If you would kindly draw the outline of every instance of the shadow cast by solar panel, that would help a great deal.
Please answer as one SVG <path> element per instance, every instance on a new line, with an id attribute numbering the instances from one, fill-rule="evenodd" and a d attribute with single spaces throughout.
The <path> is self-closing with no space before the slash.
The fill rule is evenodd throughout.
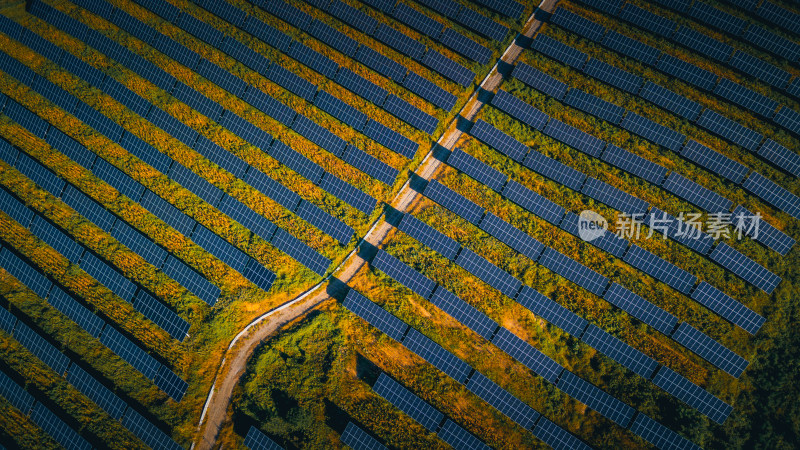
<path id="1" fill-rule="evenodd" d="M 463 116 L 459 115 L 456 119 L 456 128 L 460 131 L 466 133 L 470 133 L 471 129 L 474 124 Z"/>
<path id="2" fill-rule="evenodd" d="M 357 353 L 356 368 L 356 376 L 370 386 L 373 386 L 382 372 L 378 366 L 360 353 Z"/>
<path id="3" fill-rule="evenodd" d="M 533 41 L 533 39 L 527 36 L 521 35 L 523 34 L 518 34 L 515 38 L 515 44 L 524 49 L 529 49 Z M 539 11 L 537 8 L 537 12 Z"/>
<path id="4" fill-rule="evenodd" d="M 325 424 L 327 425 L 337 433 L 342 434 L 350 421 L 355 421 L 348 413 L 337 405 L 326 398 L 322 400 L 325 408 Z"/>
<path id="5" fill-rule="evenodd" d="M 419 193 L 423 193 L 428 185 L 428 181 L 413 172 L 410 176 L 409 183 L 410 188 Z"/>
<path id="6" fill-rule="evenodd" d="M 515 66 L 502 60 L 498 60 L 497 65 L 497 69 L 498 73 L 502 76 L 504 80 L 509 79 L 512 72 Z"/>
<path id="7" fill-rule="evenodd" d="M 359 245 L 357 255 L 369 263 L 371 263 L 378 251 L 377 247 L 363 240 Z"/>
<path id="8" fill-rule="evenodd" d="M 491 103 L 496 94 L 481 87 L 477 91 L 477 99 L 481 102 L 487 104 Z M 505 79 L 511 72 L 514 67 L 506 64 L 506 73 L 502 75 Z M 500 66 L 498 66 L 498 71 L 500 71 Z"/>
<path id="9" fill-rule="evenodd" d="M 340 302 L 343 302 L 351 288 L 339 279 L 332 276 L 326 289 L 326 293 L 331 297 L 335 299 Z"/>
<path id="10" fill-rule="evenodd" d="M 432 150 L 432 156 L 439 161 L 446 163 L 449 156 L 451 152 L 440 144 L 435 144 Z"/>
<path id="11" fill-rule="evenodd" d="M 400 222 L 405 214 L 401 212 L 387 204 L 384 204 L 385 219 L 387 223 L 388 223 L 394 227 L 398 227 Z"/>

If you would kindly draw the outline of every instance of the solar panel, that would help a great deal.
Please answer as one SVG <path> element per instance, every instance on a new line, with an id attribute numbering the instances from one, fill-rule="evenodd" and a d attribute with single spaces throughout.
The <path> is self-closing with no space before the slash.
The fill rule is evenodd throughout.
<path id="1" fill-rule="evenodd" d="M 43 77 L 37 75 L 33 83 L 32 88 L 41 95 L 68 112 L 72 112 L 77 104 L 77 99 L 70 94 Z M 51 129 L 48 134 L 54 133 Z"/>
<path id="2" fill-rule="evenodd" d="M 795 240 L 765 221 L 759 216 L 757 216 L 739 204 L 731 215 L 733 225 L 741 228 L 745 234 L 758 241 L 782 255 L 786 255 L 795 243 Z"/>
<path id="3" fill-rule="evenodd" d="M 303 200 L 295 212 L 298 216 L 332 237 L 342 244 L 348 243 L 354 232 L 353 228 L 311 203 Z"/>
<path id="4" fill-rule="evenodd" d="M 336 78 L 336 82 L 352 92 L 377 105 L 381 106 L 388 94 L 385 89 L 355 73 L 346 68 L 342 68 L 338 73 Z"/>
<path id="5" fill-rule="evenodd" d="M 622 6 L 622 0 L 585 0 L 581 2 L 593 8 L 610 15 L 616 16 L 620 10 Z"/>
<path id="6" fill-rule="evenodd" d="M 679 197 L 684 199 L 706 211 L 713 213 L 726 212 L 730 211 L 732 205 L 731 201 L 708 189 L 684 177 L 676 172 L 672 172 L 664 182 L 662 186 L 668 191 Z"/>
<path id="7" fill-rule="evenodd" d="M 174 312 L 143 290 L 140 290 L 133 301 L 133 306 L 145 316 L 156 324 L 177 340 L 182 342 L 189 330 L 190 324 L 179 316 Z"/>
<path id="8" fill-rule="evenodd" d="M 643 272 L 687 295 L 698 279 L 690 273 L 668 262 L 636 245 L 632 245 L 630 249 L 626 254 L 624 258 L 625 261 Z"/>
<path id="9" fill-rule="evenodd" d="M 649 119 L 632 112 L 628 112 L 622 121 L 621 127 L 644 138 L 661 146 L 677 152 L 681 147 L 686 138 L 686 136 Z"/>
<path id="10" fill-rule="evenodd" d="M 250 257 L 246 254 L 219 236 L 202 225 L 198 225 L 194 230 L 192 234 L 192 240 L 207 251 L 215 256 L 238 272 L 242 272 Z"/>
<path id="11" fill-rule="evenodd" d="M 674 32 L 678 25 L 672 20 L 662 17 L 647 10 L 638 7 L 632 4 L 626 3 L 618 15 L 620 19 L 627 21 L 647 31 L 654 33 L 663 37 L 669 38 Z"/>
<path id="12" fill-rule="evenodd" d="M 591 177 L 588 177 L 580 192 L 595 200 L 605 204 L 612 208 L 622 212 L 634 215 L 644 214 L 650 205 L 646 202 L 613 186 Z"/>
<path id="13" fill-rule="evenodd" d="M 603 26 L 563 8 L 558 8 L 550 18 L 550 22 L 565 29 L 584 37 L 594 42 L 600 42 L 606 30 Z"/>
<path id="14" fill-rule="evenodd" d="M 334 78 L 338 69 L 338 64 L 326 56 L 312 49 L 297 41 L 294 41 L 289 48 L 287 55 L 317 72 L 328 78 Z"/>
<path id="15" fill-rule="evenodd" d="M 40 117 L 27 109 L 25 107 L 13 100 L 8 100 L 7 104 L 3 112 L 3 114 L 24 127 L 26 129 L 38 137 L 44 139 L 50 125 Z"/>
<path id="16" fill-rule="evenodd" d="M 599 157 L 606 143 L 598 138 L 553 118 L 548 122 L 543 131 L 543 133 L 561 142 L 593 157 Z"/>
<path id="17" fill-rule="evenodd" d="M 48 144 L 67 156 L 74 161 L 86 168 L 91 168 L 96 158 L 95 154 L 91 152 L 85 147 L 56 128 L 51 128 L 48 133 L 46 141 Z"/>
<path id="18" fill-rule="evenodd" d="M 134 155 L 157 170 L 163 173 L 167 173 L 173 161 L 169 156 L 160 152 L 155 148 L 149 144 L 135 136 L 129 133 L 125 133 L 120 141 L 120 145 Z"/>
<path id="19" fill-rule="evenodd" d="M 470 130 L 470 134 L 477 139 L 501 153 L 518 162 L 522 162 L 525 156 L 528 151 L 528 147 L 518 141 L 511 136 L 503 132 L 479 118 Z"/>
<path id="20" fill-rule="evenodd" d="M 465 173 L 477 181 L 498 192 L 500 192 L 507 179 L 507 176 L 462 150 L 456 149 L 450 155 L 446 161 L 449 165 Z"/>
<path id="21" fill-rule="evenodd" d="M 262 2 L 260 6 L 273 15 L 302 30 L 306 30 L 311 20 L 311 16 L 299 9 L 281 0 L 273 0 L 275 1 Z"/>
<path id="22" fill-rule="evenodd" d="M 149 113 L 147 119 L 149 121 L 163 130 L 169 135 L 190 147 L 192 147 L 197 138 L 199 133 L 169 114 L 165 111 L 158 108 L 152 108 Z"/>
<path id="23" fill-rule="evenodd" d="M 105 77 L 104 73 L 86 63 L 70 53 L 64 51 L 60 64 L 64 69 L 87 82 L 90 86 L 100 86 Z"/>
<path id="24" fill-rule="evenodd" d="M 350 289 L 343 303 L 343 306 L 369 323 L 384 333 L 391 338 L 399 342 L 401 341 L 408 327 L 409 326 L 353 289 Z"/>
<path id="25" fill-rule="evenodd" d="M 271 239 L 277 227 L 270 221 L 231 196 L 224 195 L 219 206 L 219 210 L 228 215 L 246 228 L 259 236 L 267 242 Z"/>
<path id="26" fill-rule="evenodd" d="M 779 125 L 796 134 L 796 135 L 800 135 L 800 113 L 797 112 L 787 107 L 782 107 L 774 117 L 774 121 Z"/>
<path id="27" fill-rule="evenodd" d="M 604 276 L 590 269 L 578 262 L 570 258 L 551 248 L 546 247 L 539 260 L 539 263 L 556 273 L 573 282 L 596 295 L 601 296 L 607 287 L 609 280 Z"/>
<path id="28" fill-rule="evenodd" d="M 286 166 L 299 174 L 315 185 L 318 184 L 325 171 L 322 167 L 304 155 L 292 149 L 287 145 L 280 141 L 275 140 L 269 151 L 269 155 Z"/>
<path id="29" fill-rule="evenodd" d="M 564 208 L 515 181 L 511 180 L 504 186 L 503 195 L 510 200 L 524 208 L 530 212 L 556 225 L 560 223 L 565 214 Z"/>
<path id="30" fill-rule="evenodd" d="M 622 90 L 635 94 L 637 93 L 644 82 L 642 78 L 618 68 L 596 59 L 590 58 L 583 70 L 588 75 Z"/>
<path id="31" fill-rule="evenodd" d="M 412 237 L 421 243 L 438 252 L 447 258 L 451 260 L 455 257 L 460 248 L 460 244 L 437 230 L 409 214 L 405 214 L 398 225 L 398 229 Z"/>
<path id="32" fill-rule="evenodd" d="M 350 25 L 354 28 L 361 31 L 367 35 L 371 35 L 378 26 L 378 21 L 367 14 L 341 1 L 336 0 L 330 5 L 327 10 L 330 14 L 336 17 L 340 20 Z"/>
<path id="33" fill-rule="evenodd" d="M 108 326 L 104 328 L 100 341 L 112 351 L 123 359 L 149 379 L 153 379 L 160 365 L 157 361 L 134 343 L 125 337 L 112 327 Z"/>
<path id="34" fill-rule="evenodd" d="M 46 298 L 53 284 L 37 269 L 31 266 L 16 255 L 8 248 L 5 247 L 0 250 L 0 265 L 14 277 L 42 298 Z"/>
<path id="35" fill-rule="evenodd" d="M 334 28 L 319 20 L 314 19 L 311 24 L 308 30 L 309 34 L 328 45 L 349 57 L 353 57 L 359 45 L 357 41 L 351 38 L 342 32 Z"/>
<path id="36" fill-rule="evenodd" d="M 646 379 L 650 379 L 659 365 L 656 361 L 617 338 L 592 324 L 590 324 L 581 339 L 593 348 Z"/>
<path id="37" fill-rule="evenodd" d="M 487 213 L 487 215 L 481 220 L 480 227 L 485 231 L 502 242 L 534 261 L 536 261 L 541 253 L 544 249 L 544 245 L 526 233 L 515 227 L 491 213 Z"/>
<path id="38" fill-rule="evenodd" d="M 282 448 L 253 425 L 252 424 L 244 440 L 244 445 L 251 450 L 281 450 Z"/>
<path id="39" fill-rule="evenodd" d="M 601 99 L 593 95 L 584 92 L 579 89 L 571 89 L 563 100 L 566 104 L 613 124 L 619 124 L 626 110 L 619 106 Z"/>
<path id="40" fill-rule="evenodd" d="M 291 211 L 295 209 L 301 200 L 300 196 L 287 188 L 281 184 L 255 168 L 251 167 L 246 174 L 245 181 L 266 196 L 270 198 Z"/>
<path id="41" fill-rule="evenodd" d="M 248 15 L 243 25 L 243 29 L 273 47 L 283 52 L 287 51 L 292 41 L 292 38 L 284 33 L 260 20 L 252 15 Z"/>
<path id="42" fill-rule="evenodd" d="M 166 261 L 162 269 L 165 273 L 183 286 L 189 291 L 210 305 L 215 304 L 220 294 L 220 289 L 211 283 L 205 278 L 172 256 L 169 256 Z"/>
<path id="43" fill-rule="evenodd" d="M 317 89 L 316 85 L 277 64 L 271 64 L 265 76 L 266 78 L 307 101 L 312 102 Z"/>
<path id="44" fill-rule="evenodd" d="M 243 178 L 246 171 L 249 165 L 237 156 L 223 148 L 204 136 L 199 136 L 194 148 L 199 153 L 229 172 L 238 178 Z"/>
<path id="45" fill-rule="evenodd" d="M 3 189 L 0 189 L 0 208 L 13 219 L 15 220 L 23 226 L 27 228 L 34 216 L 34 213 L 25 205 Z"/>
<path id="46" fill-rule="evenodd" d="M 2 28 L 4 33 L 11 37 L 13 39 L 18 39 L 21 34 L 25 29 L 20 25 L 11 19 L 5 16 L 0 18 L 0 28 Z M 31 8 L 31 13 L 38 14 L 38 12 L 42 6 L 35 4 Z"/>
<path id="47" fill-rule="evenodd" d="M 320 254 L 315 250 L 286 231 L 282 229 L 277 229 L 272 239 L 271 243 L 277 248 L 290 256 L 319 275 L 324 275 L 331 261 Z"/>
<path id="48" fill-rule="evenodd" d="M 521 15 L 524 10 L 523 4 L 513 1 L 487 0 L 475 0 L 475 2 L 487 7 L 508 17 L 517 18 Z"/>
<path id="49" fill-rule="evenodd" d="M 120 419 L 127 408 L 127 404 L 110 390 L 77 365 L 73 364 L 70 368 L 66 377 L 67 381 L 88 397 L 105 411 L 112 417 L 116 419 Z"/>
<path id="50" fill-rule="evenodd" d="M 349 184 L 326 172 L 320 184 L 319 185 L 322 189 L 365 214 L 369 215 L 376 206 L 376 200 L 372 197 Z"/>
<path id="51" fill-rule="evenodd" d="M 653 381 L 656 385 L 678 398 L 708 417 L 720 424 L 724 422 L 732 410 L 731 406 L 720 400 L 682 376 L 666 367 L 662 367 L 656 375 Z"/>
<path id="52" fill-rule="evenodd" d="M 762 135 L 739 124 L 713 111 L 705 109 L 697 121 L 698 125 L 726 139 L 751 151 L 755 152 L 759 144 L 764 139 Z"/>
<path id="53" fill-rule="evenodd" d="M 604 37 L 602 44 L 607 47 L 621 54 L 632 58 L 649 66 L 655 65 L 661 51 L 646 44 L 642 43 L 637 40 L 611 30 Z"/>
<path id="54" fill-rule="evenodd" d="M 654 230 L 659 232 L 689 248 L 703 255 L 707 255 L 714 243 L 714 238 L 710 235 L 701 231 L 698 227 L 688 224 L 681 220 L 679 220 L 655 207 L 653 207 L 645 219 L 644 223 Z"/>
<path id="55" fill-rule="evenodd" d="M 673 450 L 690 449 L 699 450 L 700 447 L 691 442 L 642 413 L 639 413 L 630 428 L 632 432 L 640 436 L 647 441 L 660 449 L 667 450 Z"/>
<path id="56" fill-rule="evenodd" d="M 446 28 L 439 38 L 439 42 L 446 47 L 482 65 L 488 63 L 492 53 L 488 48 L 465 36 L 451 28 Z"/>
<path id="57" fill-rule="evenodd" d="M 122 420 L 122 424 L 145 443 L 152 448 L 156 448 L 168 450 L 179 450 L 182 448 L 167 435 L 130 407 Z"/>
<path id="58" fill-rule="evenodd" d="M 640 177 L 655 185 L 660 185 L 667 173 L 667 169 L 642 157 L 629 152 L 610 143 L 606 148 L 601 157 L 605 161 L 636 176 Z"/>
<path id="59" fill-rule="evenodd" d="M 587 325 L 587 321 L 564 307 L 548 298 L 539 292 L 527 286 L 523 286 L 522 290 L 516 300 L 523 306 L 535 314 L 543 318 L 554 325 L 576 337 L 580 336 Z"/>
<path id="60" fill-rule="evenodd" d="M 178 8 L 165 1 L 157 0 L 136 0 L 137 3 L 159 15 L 169 22 L 173 22 L 181 12 Z"/>
<path id="61" fill-rule="evenodd" d="M 763 95 L 744 87 L 725 78 L 721 78 L 719 82 L 714 89 L 714 93 L 748 110 L 765 117 L 770 118 L 774 115 L 779 103 Z"/>
<path id="62" fill-rule="evenodd" d="M 555 383 L 564 368 L 539 350 L 534 347 L 505 328 L 501 327 L 495 335 L 492 341 L 496 346 L 520 362 L 532 371 L 552 383 Z"/>
<path id="63" fill-rule="evenodd" d="M 721 154 L 695 141 L 690 139 L 687 143 L 681 150 L 681 156 L 682 156 L 715 173 L 738 184 L 742 182 L 749 171 L 748 167 Z"/>
<path id="64" fill-rule="evenodd" d="M 718 61 L 727 61 L 732 53 L 734 48 L 729 45 L 721 42 L 695 30 L 681 25 L 671 39 L 686 47 L 696 51 L 701 54 L 709 57 Z"/>
<path id="65" fill-rule="evenodd" d="M 101 88 L 104 92 L 124 105 L 140 116 L 146 116 L 152 106 L 150 102 L 135 93 L 118 81 L 108 76 L 103 82 L 103 84 Z"/>
<path id="66" fill-rule="evenodd" d="M 354 450 L 382 450 L 387 448 L 360 428 L 351 422 L 349 422 L 341 436 L 340 441 Z"/>
<path id="67" fill-rule="evenodd" d="M 384 107 L 386 111 L 407 123 L 431 135 L 436 129 L 438 122 L 437 118 L 426 113 L 402 99 L 391 93 L 386 100 Z"/>
<path id="68" fill-rule="evenodd" d="M 162 365 L 159 368 L 154 378 L 154 384 L 164 391 L 172 399 L 177 402 L 181 401 L 185 392 L 188 387 L 188 383 L 183 380 L 174 373 L 167 367 Z"/>
<path id="69" fill-rule="evenodd" d="M 357 109 L 327 92 L 320 90 L 315 99 L 314 105 L 346 124 L 359 131 L 363 129 L 369 117 Z"/>
<path id="70" fill-rule="evenodd" d="M 753 335 L 758 331 L 765 321 L 765 318 L 756 313 L 728 295 L 706 282 L 701 282 L 692 293 L 692 299 L 705 306 L 712 311 Z"/>
<path id="71" fill-rule="evenodd" d="M 628 313 L 642 322 L 646 323 L 667 336 L 671 335 L 672 331 L 677 323 L 677 318 L 616 283 L 612 283 L 610 287 L 604 295 L 605 300 Z"/>
<path id="72" fill-rule="evenodd" d="M 696 120 L 704 108 L 701 105 L 661 86 L 647 81 L 638 95 L 654 104 L 678 115 L 690 121 Z"/>
<path id="73" fill-rule="evenodd" d="M 474 332 L 487 340 L 491 338 L 498 327 L 498 324 L 484 314 L 444 288 L 439 285 L 430 299 L 431 303 L 436 306 Z"/>
<path id="74" fill-rule="evenodd" d="M 427 186 L 424 192 L 425 196 L 458 215 L 465 220 L 477 226 L 484 212 L 483 208 L 442 184 L 433 179 Z"/>
<path id="75" fill-rule="evenodd" d="M 526 102 L 519 99 L 513 95 L 503 90 L 498 90 L 497 94 L 493 98 L 491 104 L 495 107 L 537 130 L 541 130 L 545 125 L 549 119 L 547 115 Z"/>
<path id="76" fill-rule="evenodd" d="M 731 58 L 728 64 L 746 74 L 777 88 L 782 89 L 786 88 L 792 77 L 790 73 L 751 55 L 741 51 L 737 50 Z"/>
<path id="77" fill-rule="evenodd" d="M 764 200 L 796 218 L 800 218 L 800 199 L 796 196 L 760 174 L 754 171 L 745 181 L 742 186 L 747 190 Z"/>
<path id="78" fill-rule="evenodd" d="M 676 341 L 700 356 L 728 373 L 737 379 L 747 367 L 748 361 L 708 336 L 684 322 L 679 327 L 672 336 Z"/>
<path id="79" fill-rule="evenodd" d="M 78 262 L 83 251 L 83 247 L 79 243 L 75 242 L 72 238 L 63 233 L 41 216 L 36 215 L 31 226 L 31 230 L 34 234 L 68 259 L 74 264 Z"/>
<path id="80" fill-rule="evenodd" d="M 622 258 L 627 249 L 629 242 L 624 238 L 610 231 L 606 230 L 603 234 L 588 241 L 586 241 L 592 245 L 609 253 L 618 258 Z M 560 228 L 574 236 L 582 239 L 580 229 L 582 225 L 580 217 L 576 213 L 568 212 L 559 225 Z"/>
<path id="81" fill-rule="evenodd" d="M 579 70 L 584 66 L 588 58 L 588 55 L 545 35 L 538 34 L 531 46 L 532 49 L 537 51 L 569 66 Z"/>
<path id="82" fill-rule="evenodd" d="M 136 285 L 127 279 L 119 272 L 99 259 L 93 253 L 86 251 L 81 260 L 80 267 L 88 273 L 99 282 L 105 286 L 115 294 L 129 302 L 131 301 L 137 288 Z"/>
<path id="83" fill-rule="evenodd" d="M 460 383 L 464 383 L 472 369 L 470 366 L 442 347 L 413 328 L 410 328 L 403 341 L 404 346 Z"/>
<path id="84" fill-rule="evenodd" d="M 450 19 L 454 18 L 460 10 L 461 6 L 453 1 L 427 0 L 421 0 L 417 2 L 429 8 Z"/>
<path id="85" fill-rule="evenodd" d="M 211 12 L 238 27 L 242 25 L 247 15 L 245 12 L 231 4 L 222 2 L 218 2 L 211 0 L 201 1 L 201 6 Z"/>
<path id="86" fill-rule="evenodd" d="M 507 27 L 467 7 L 462 7 L 454 20 L 468 28 L 492 40 L 501 41 L 505 38 L 509 31 Z"/>
<path id="87" fill-rule="evenodd" d="M 359 62 L 372 69 L 378 73 L 387 77 L 398 83 L 401 83 L 408 69 L 401 64 L 365 45 L 361 45 L 358 49 L 355 55 L 355 59 Z"/>
<path id="88" fill-rule="evenodd" d="M 627 427 L 631 420 L 636 410 L 627 405 L 588 382 L 568 371 L 564 371 L 557 384 L 558 388 L 574 398 L 584 404 L 623 427 Z"/>
<path id="89" fill-rule="evenodd" d="M 255 259 L 250 259 L 242 274 L 246 278 L 258 287 L 267 292 L 270 290 L 274 282 L 277 278 L 277 275 L 263 266 Z"/>
<path id="90" fill-rule="evenodd" d="M 70 185 L 67 185 L 61 199 L 67 204 L 96 225 L 105 231 L 110 231 L 115 221 L 114 216 L 100 205 Z"/>
<path id="91" fill-rule="evenodd" d="M 63 446 L 69 449 L 91 449 L 92 445 L 82 437 L 56 415 L 41 403 L 36 403 L 30 416 L 31 420 Z"/>
<path id="92" fill-rule="evenodd" d="M 59 178 L 51 171 L 23 153 L 19 153 L 19 158 L 16 164 L 16 168 L 23 174 L 36 183 L 39 187 L 44 189 L 56 197 L 60 197 L 65 185 L 65 181 Z"/>
<path id="93" fill-rule="evenodd" d="M 8 164 L 8 165 L 13 167 L 17 161 L 20 152 L 9 143 L 7 141 L 0 139 L 0 158 Z"/>
<path id="94" fill-rule="evenodd" d="M 711 259 L 738 276 L 769 294 L 773 291 L 781 281 L 781 278 L 725 243 L 721 242 L 710 255 Z"/>
<path id="95" fill-rule="evenodd" d="M 405 286 L 424 298 L 429 298 L 437 285 L 434 281 L 426 277 L 403 262 L 382 250 L 379 250 L 372 262 L 372 266 L 385 273 L 393 279 Z"/>
<path id="96" fill-rule="evenodd" d="M 159 33 L 155 35 L 153 40 L 148 43 L 161 52 L 189 68 L 193 68 L 199 63 L 200 55 L 173 40 L 167 36 Z"/>
<path id="97" fill-rule="evenodd" d="M 140 201 L 141 205 L 150 212 L 184 235 L 189 236 L 196 222 L 184 213 L 155 194 L 151 191 L 147 190 Z"/>
<path id="98" fill-rule="evenodd" d="M 457 100 L 456 96 L 447 91 L 430 81 L 410 70 L 404 81 L 404 86 L 411 91 L 442 109 L 449 111 L 454 107 Z"/>
<path id="99" fill-rule="evenodd" d="M 24 323 L 20 321 L 16 326 L 13 333 L 13 337 L 22 345 L 59 375 L 63 375 L 70 363 L 70 359 L 57 348 L 51 344 L 39 334 Z"/>
<path id="100" fill-rule="evenodd" d="M 298 114 L 293 125 L 293 129 L 302 136 L 324 149 L 335 155 L 341 155 L 347 144 L 343 139 L 313 121 L 305 116 Z"/>
<path id="101" fill-rule="evenodd" d="M 443 24 L 429 17 L 404 3 L 399 3 L 392 14 L 398 20 L 408 26 L 434 39 L 438 38 L 442 30 Z"/>
<path id="102" fill-rule="evenodd" d="M 135 201 L 140 199 L 145 189 L 143 185 L 136 181 L 127 174 L 123 172 L 99 157 L 92 168 L 92 172 L 99 178 L 105 181 L 116 189 L 122 194 Z"/>
<path id="103" fill-rule="evenodd" d="M 757 15 L 770 23 L 777 25 L 796 34 L 800 34 L 800 21 L 797 13 L 794 13 L 789 10 L 767 1 L 762 4 L 756 11 Z"/>
<path id="104" fill-rule="evenodd" d="M 737 36 L 741 35 L 747 23 L 746 21 L 730 14 L 724 12 L 707 4 L 701 3 L 695 3 L 689 11 L 690 16 L 705 24 Z"/>
<path id="105" fill-rule="evenodd" d="M 530 407 L 479 372 L 475 372 L 466 386 L 469 390 L 508 417 L 526 429 L 530 429 L 536 422 L 540 415 L 537 411 Z"/>
<path id="106" fill-rule="evenodd" d="M 522 62 L 516 64 L 511 76 L 515 78 L 531 87 L 545 94 L 560 100 L 567 94 L 567 85 L 545 73 Z"/>
<path id="107" fill-rule="evenodd" d="M 457 450 L 489 450 L 489 447 L 467 431 L 449 419 L 447 419 L 438 432 L 438 437 Z"/>
<path id="108" fill-rule="evenodd" d="M 297 114 L 294 110 L 255 87 L 249 85 L 242 99 L 263 113 L 269 116 L 290 128 Z"/>
<path id="109" fill-rule="evenodd" d="M 532 431 L 534 435 L 555 449 L 562 450 L 573 449 L 588 450 L 592 448 L 585 444 L 565 430 L 544 417 L 541 417 Z"/>
<path id="110" fill-rule="evenodd" d="M 263 75 L 267 72 L 268 68 L 271 63 L 266 57 L 234 38 L 226 36 L 221 45 L 220 49 L 234 59 L 258 73 Z"/>
<path id="111" fill-rule="evenodd" d="M 521 282 L 508 273 L 482 257 L 468 249 L 464 248 L 459 254 L 455 262 L 464 269 L 510 298 L 514 298 L 521 286 Z"/>
<path id="112" fill-rule="evenodd" d="M 31 410 L 35 401 L 32 395 L 28 393 L 19 385 L 4 373 L 0 371 L 0 395 L 1 395 L 25 415 Z"/>
<path id="113" fill-rule="evenodd" d="M 71 296 L 63 291 L 56 285 L 52 290 L 47 300 L 53 307 L 72 320 L 88 333 L 94 337 L 99 337 L 100 333 L 105 325 L 104 321 L 78 302 Z"/>

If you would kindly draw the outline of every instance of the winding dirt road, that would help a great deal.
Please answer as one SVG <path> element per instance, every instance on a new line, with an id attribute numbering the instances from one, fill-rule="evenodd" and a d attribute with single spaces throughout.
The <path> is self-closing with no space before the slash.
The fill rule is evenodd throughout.
<path id="1" fill-rule="evenodd" d="M 205 403 L 191 449 L 207 450 L 214 447 L 219 431 L 225 422 L 233 391 L 245 370 L 247 361 L 261 343 L 277 333 L 282 327 L 310 311 L 330 297 L 324 288 L 333 276 L 346 284 L 367 262 L 357 254 L 357 247 L 331 275 L 301 295 L 257 317 L 232 340 L 227 349 Z M 496 64 L 472 95 L 458 115 L 472 121 L 484 104 L 478 97 L 480 90 L 494 92 L 504 80 Z M 420 195 L 406 182 L 390 204 L 400 212 L 407 212 Z M 376 246 L 382 243 L 392 227 L 381 215 L 364 237 L 364 241 Z M 437 143 L 451 151 L 463 133 L 456 125 L 458 121 L 457 115 Z M 431 150 L 414 173 L 425 180 L 431 179 L 442 163 L 433 157 Z M 513 65 L 523 50 L 514 40 L 499 59 L 504 63 Z M 531 38 L 542 23 L 531 16 L 523 28 L 523 35 Z M 557 0 L 544 0 L 539 8 L 550 13 L 554 10 Z"/>

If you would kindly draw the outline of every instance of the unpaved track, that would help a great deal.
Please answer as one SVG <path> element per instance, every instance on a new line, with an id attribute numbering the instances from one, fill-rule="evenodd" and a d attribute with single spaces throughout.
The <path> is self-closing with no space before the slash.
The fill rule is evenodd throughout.
<path id="1" fill-rule="evenodd" d="M 329 283 L 327 278 L 301 295 L 269 311 L 255 319 L 233 339 L 226 352 L 206 401 L 198 426 L 195 440 L 191 449 L 207 450 L 213 448 L 219 432 L 227 417 L 233 391 L 244 372 L 248 359 L 259 345 L 285 325 L 310 311 L 329 297 L 324 288 Z M 356 248 L 331 275 L 346 283 L 362 268 L 366 261 L 357 254 Z M 420 194 L 413 190 L 407 181 L 390 204 L 400 212 L 408 211 Z M 364 237 L 365 241 L 377 246 L 385 239 L 392 226 L 380 217 Z M 442 164 L 429 152 L 416 172 L 419 177 L 430 180 Z M 437 143 L 451 151 L 463 132 L 457 129 L 455 119 Z M 484 104 L 477 97 L 477 89 L 458 115 L 472 121 Z M 479 86 L 484 90 L 492 92 L 504 81 L 496 65 Z M 500 59 L 512 66 L 524 49 L 513 42 Z M 531 16 L 523 28 L 523 36 L 532 37 L 542 24 Z M 539 7 L 546 11 L 553 11 L 557 0 L 544 0 Z"/>

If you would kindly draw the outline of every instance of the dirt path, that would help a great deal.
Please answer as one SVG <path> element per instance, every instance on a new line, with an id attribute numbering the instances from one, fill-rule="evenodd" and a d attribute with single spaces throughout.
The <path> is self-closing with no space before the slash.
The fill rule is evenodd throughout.
<path id="1" fill-rule="evenodd" d="M 248 360 L 258 345 L 271 336 L 288 323 L 310 311 L 329 297 L 324 288 L 329 283 L 327 278 L 301 295 L 269 311 L 255 319 L 233 339 L 226 352 L 206 401 L 199 423 L 195 440 L 191 449 L 207 450 L 213 448 L 220 430 L 228 416 L 227 412 L 234 389 L 244 372 Z M 334 272 L 333 276 L 346 284 L 366 263 L 354 250 Z M 421 194 L 413 190 L 407 181 L 390 204 L 400 212 L 407 212 Z M 385 239 L 392 226 L 380 217 L 364 237 L 365 241 L 377 246 Z M 422 178 L 430 180 L 442 164 L 429 152 L 415 173 Z M 453 121 L 437 143 L 451 151 L 463 133 L 456 127 L 457 119 Z M 479 90 L 475 90 L 459 115 L 468 120 L 473 120 L 484 104 L 478 97 Z M 494 91 L 504 80 L 496 65 L 479 86 L 486 91 Z M 524 49 L 513 42 L 499 59 L 512 66 Z M 542 24 L 531 16 L 523 28 L 523 36 L 532 37 Z M 546 11 L 553 11 L 557 0 L 544 0 L 539 7 Z"/>

